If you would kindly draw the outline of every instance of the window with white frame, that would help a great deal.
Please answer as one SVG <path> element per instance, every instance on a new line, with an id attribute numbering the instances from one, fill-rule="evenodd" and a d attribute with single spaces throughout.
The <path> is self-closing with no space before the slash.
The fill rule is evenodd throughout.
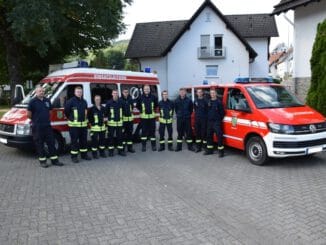
<path id="1" fill-rule="evenodd" d="M 206 65 L 206 76 L 209 77 L 217 77 L 218 75 L 218 65 Z"/>

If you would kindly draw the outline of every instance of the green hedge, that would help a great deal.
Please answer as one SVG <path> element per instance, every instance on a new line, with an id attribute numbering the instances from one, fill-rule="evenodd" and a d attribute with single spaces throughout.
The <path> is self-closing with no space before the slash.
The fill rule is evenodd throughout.
<path id="1" fill-rule="evenodd" d="M 312 74 L 311 79 L 311 83 L 309 91 L 307 97 L 307 104 L 314 108 L 325 116 L 326 116 L 326 18 L 323 22 L 318 24 L 317 32 L 313 47 L 312 56 L 310 61 Z"/>

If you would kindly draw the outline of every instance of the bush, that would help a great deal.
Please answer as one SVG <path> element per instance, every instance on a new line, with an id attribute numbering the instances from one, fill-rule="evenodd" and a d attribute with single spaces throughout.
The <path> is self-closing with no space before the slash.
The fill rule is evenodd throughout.
<path id="1" fill-rule="evenodd" d="M 309 91 L 307 97 L 307 104 L 314 108 L 325 116 L 326 116 L 326 56 L 326 18 L 323 22 L 318 24 L 317 32 L 313 47 L 312 56 L 310 61 L 312 74 L 311 79 L 311 83 Z"/>

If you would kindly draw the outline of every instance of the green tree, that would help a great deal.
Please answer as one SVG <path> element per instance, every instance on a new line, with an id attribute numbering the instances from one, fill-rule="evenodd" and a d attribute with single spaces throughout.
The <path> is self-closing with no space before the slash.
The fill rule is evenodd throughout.
<path id="1" fill-rule="evenodd" d="M 123 70 L 125 65 L 124 52 L 121 51 L 121 50 L 111 49 L 113 50 L 109 50 L 107 54 L 109 66 L 108 67 L 109 69 L 122 70 Z"/>
<path id="2" fill-rule="evenodd" d="M 112 39 L 116 37 L 125 27 L 122 22 L 123 14 L 123 8 L 125 3 L 130 4 L 133 0 L 71 0 L 67 1 L 63 0 L 30 0 L 26 1 L 16 0 L 0 0 L 0 30 L 1 44 L 4 48 L 10 83 L 12 87 L 23 82 L 25 62 L 40 62 L 44 61 L 44 66 L 48 66 L 49 63 L 61 61 L 67 55 L 85 53 L 89 50 L 101 49 L 110 45 Z"/>
<path id="3" fill-rule="evenodd" d="M 90 62 L 90 66 L 98 68 L 105 68 L 107 69 L 109 65 L 107 55 L 106 57 L 105 53 L 101 50 L 97 52 L 95 58 Z"/>
<path id="4" fill-rule="evenodd" d="M 312 74 L 310 87 L 307 98 L 307 104 L 311 106 L 324 115 L 326 115 L 326 56 L 326 18 L 323 22 L 318 24 L 317 32 L 313 47 L 312 56 L 310 61 Z"/>

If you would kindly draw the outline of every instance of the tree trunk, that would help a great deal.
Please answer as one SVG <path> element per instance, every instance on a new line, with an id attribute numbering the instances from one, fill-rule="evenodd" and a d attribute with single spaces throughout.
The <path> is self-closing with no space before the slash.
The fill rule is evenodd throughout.
<path id="1" fill-rule="evenodd" d="M 6 60 L 8 69 L 8 73 L 10 81 L 11 95 L 11 102 L 13 105 L 15 97 L 14 96 L 15 88 L 16 84 L 22 84 L 22 71 L 21 67 L 20 58 L 19 46 L 16 41 L 15 41 L 11 32 L 10 33 L 9 25 L 5 19 L 3 16 L 0 22 L 0 37 L 1 37 L 6 54 Z"/>

